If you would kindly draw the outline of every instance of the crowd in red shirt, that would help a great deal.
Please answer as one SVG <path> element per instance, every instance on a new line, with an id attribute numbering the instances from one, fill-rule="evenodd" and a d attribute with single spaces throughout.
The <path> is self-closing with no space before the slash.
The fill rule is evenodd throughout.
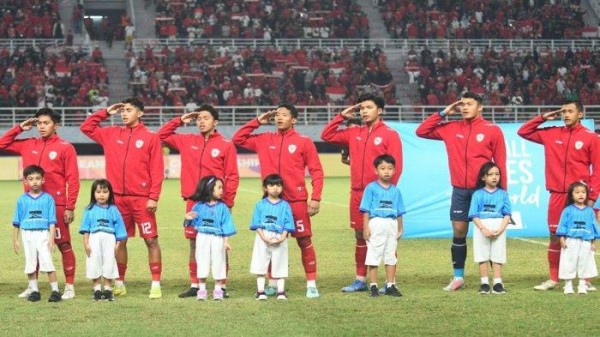
<path id="1" fill-rule="evenodd" d="M 7 0 L 2 2 L 2 7 L 0 10 L 0 38 L 9 39 L 64 38 L 66 33 L 62 24 L 58 10 L 58 4 L 57 0 L 45 1 L 47 0 Z"/>
<path id="2" fill-rule="evenodd" d="M 157 37 L 164 38 L 253 38 L 269 40 L 273 38 L 368 38 L 369 28 L 367 16 L 355 2 L 351 0 L 326 1 L 314 0 L 301 1 L 277 0 L 264 1 L 232 0 L 218 2 L 210 1 L 176 0 L 158 0 L 156 8 L 156 31 Z"/>

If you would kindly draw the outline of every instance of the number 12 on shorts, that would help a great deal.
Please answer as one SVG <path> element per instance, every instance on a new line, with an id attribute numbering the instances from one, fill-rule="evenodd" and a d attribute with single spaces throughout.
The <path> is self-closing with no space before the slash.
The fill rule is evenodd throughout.
<path id="1" fill-rule="evenodd" d="M 150 222 L 145 222 L 140 224 L 140 227 L 142 234 L 147 235 L 152 233 L 152 226 Z"/>

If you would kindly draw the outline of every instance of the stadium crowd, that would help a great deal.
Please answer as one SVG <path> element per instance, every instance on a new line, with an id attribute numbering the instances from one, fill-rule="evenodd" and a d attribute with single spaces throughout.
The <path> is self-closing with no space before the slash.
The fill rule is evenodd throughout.
<path id="1" fill-rule="evenodd" d="M 286 0 L 251 1 L 245 0 L 211 1 L 189 0 L 158 0 L 156 7 L 156 33 L 159 38 L 255 38 L 269 40 L 277 38 L 368 38 L 369 28 L 367 17 L 355 1 L 347 0 L 341 0 L 329 2 L 313 0 L 298 2 Z"/>
<path id="2" fill-rule="evenodd" d="M 380 48 L 359 50 L 318 48 L 284 50 L 268 47 L 262 49 L 222 47 L 189 47 L 181 46 L 174 48 L 164 47 L 159 51 L 149 46 L 136 54 L 131 52 L 128 58 L 133 94 L 144 98 L 146 106 L 183 106 L 188 102 L 206 102 L 213 105 L 271 105 L 283 101 L 298 105 L 348 104 L 355 101 L 359 92 L 371 91 L 385 96 L 389 104 L 395 104 L 395 89 L 391 73 L 386 65 L 386 56 Z"/>
<path id="3" fill-rule="evenodd" d="M 584 25 L 583 12 L 580 6 L 580 0 L 557 1 L 549 0 L 432 0 L 425 1 L 405 0 L 388 0 L 380 2 L 384 22 L 388 31 L 393 38 L 426 39 L 475 39 L 479 38 L 492 39 L 545 39 L 580 38 Z"/>
<path id="4" fill-rule="evenodd" d="M 1 2 L 0 17 L 0 39 L 24 39 L 47 38 L 55 38 L 59 39 L 63 38 L 67 33 L 59 15 L 57 0 L 49 0 L 45 1 L 37 0 L 6 0 Z"/>

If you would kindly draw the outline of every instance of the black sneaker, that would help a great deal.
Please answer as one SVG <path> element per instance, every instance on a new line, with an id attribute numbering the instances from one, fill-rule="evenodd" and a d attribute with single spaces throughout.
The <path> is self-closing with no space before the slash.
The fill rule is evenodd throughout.
<path id="1" fill-rule="evenodd" d="M 95 301 L 99 301 L 103 299 L 103 295 L 101 290 L 95 290 L 93 293 L 93 298 Z"/>
<path id="2" fill-rule="evenodd" d="M 371 285 L 370 288 L 370 297 L 378 297 L 379 295 L 379 290 L 377 286 L 375 285 Z"/>
<path id="3" fill-rule="evenodd" d="M 229 297 L 229 295 L 226 288 L 222 288 L 223 293 L 223 297 L 224 299 L 228 299 Z"/>
<path id="4" fill-rule="evenodd" d="M 491 292 L 491 288 L 490 288 L 489 284 L 485 283 L 486 284 L 481 284 L 479 288 L 479 294 L 485 295 L 483 294 L 489 294 Z"/>
<path id="5" fill-rule="evenodd" d="M 187 290 L 179 294 L 179 298 L 196 297 L 198 292 L 199 288 L 195 287 L 192 287 Z"/>
<path id="6" fill-rule="evenodd" d="M 104 290 L 102 294 L 103 299 L 109 301 L 114 301 L 114 298 L 112 290 Z"/>
<path id="7" fill-rule="evenodd" d="M 27 300 L 32 302 L 36 302 L 41 300 L 41 296 L 40 292 L 36 291 L 33 291 L 27 298 Z"/>
<path id="8" fill-rule="evenodd" d="M 495 294 L 506 294 L 506 290 L 505 289 L 501 283 L 495 283 L 492 289 L 492 293 Z"/>
<path id="9" fill-rule="evenodd" d="M 60 302 L 62 299 L 61 294 L 57 291 L 52 291 L 50 296 L 48 300 L 48 302 Z"/>
<path id="10" fill-rule="evenodd" d="M 394 284 L 389 287 L 387 287 L 385 291 L 385 295 L 396 297 L 398 297 L 402 296 L 401 292 L 398 290 L 395 284 Z"/>

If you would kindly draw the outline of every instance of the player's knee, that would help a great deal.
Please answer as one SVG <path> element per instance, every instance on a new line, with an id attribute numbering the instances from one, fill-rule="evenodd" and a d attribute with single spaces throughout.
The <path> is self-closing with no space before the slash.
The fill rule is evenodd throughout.
<path id="1" fill-rule="evenodd" d="M 70 242 L 64 242 L 60 244 L 59 243 L 58 247 L 60 251 L 64 253 L 65 252 L 72 251 L 72 246 Z"/>
<path id="2" fill-rule="evenodd" d="M 145 239 L 145 242 L 148 248 L 152 249 L 157 248 L 159 247 L 158 238 L 156 237 L 154 238 L 149 238 Z"/>
<path id="3" fill-rule="evenodd" d="M 307 248 L 311 246 L 312 244 L 312 242 L 311 237 L 300 237 L 302 238 L 297 238 L 297 243 L 300 248 Z"/>
<path id="4" fill-rule="evenodd" d="M 355 236 L 356 240 L 358 240 L 363 241 L 364 240 L 363 231 L 361 230 L 355 230 Z"/>
<path id="5" fill-rule="evenodd" d="M 560 243 L 560 237 L 556 236 L 556 234 L 554 233 L 550 233 L 550 242 L 556 244 Z"/>

